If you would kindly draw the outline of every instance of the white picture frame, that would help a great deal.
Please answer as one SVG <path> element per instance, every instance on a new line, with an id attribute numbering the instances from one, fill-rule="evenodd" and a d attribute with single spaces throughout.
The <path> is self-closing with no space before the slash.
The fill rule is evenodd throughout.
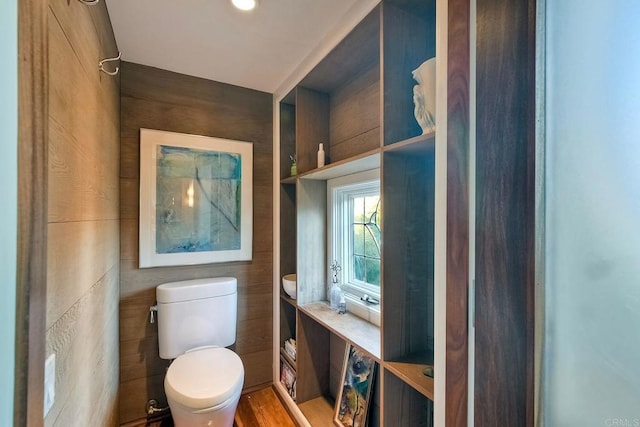
<path id="1" fill-rule="evenodd" d="M 166 266 L 189 265 L 252 260 L 253 219 L 253 143 L 218 138 L 147 129 L 140 129 L 139 268 Z"/>

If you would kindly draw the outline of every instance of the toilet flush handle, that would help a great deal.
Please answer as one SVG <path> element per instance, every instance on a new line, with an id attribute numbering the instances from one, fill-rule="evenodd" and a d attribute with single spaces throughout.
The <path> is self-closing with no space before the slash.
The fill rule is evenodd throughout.
<path id="1" fill-rule="evenodd" d="M 157 313 L 158 308 L 156 303 L 156 305 L 150 306 L 149 310 L 150 314 L 150 323 L 153 324 L 155 323 L 155 313 Z"/>

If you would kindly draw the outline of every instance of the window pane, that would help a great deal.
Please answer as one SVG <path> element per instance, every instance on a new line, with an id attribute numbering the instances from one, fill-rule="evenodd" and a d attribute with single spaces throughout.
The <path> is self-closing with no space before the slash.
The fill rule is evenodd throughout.
<path id="1" fill-rule="evenodd" d="M 365 258 L 365 264 L 366 282 L 370 284 L 380 286 L 380 261 L 377 259 Z"/>
<path id="2" fill-rule="evenodd" d="M 370 222 L 375 222 L 375 214 L 378 207 L 379 200 L 379 196 L 369 196 L 365 198 L 365 204 L 364 208 L 367 220 L 372 221 Z"/>
<path id="3" fill-rule="evenodd" d="M 369 257 L 379 258 L 380 256 L 377 244 L 373 237 L 372 232 L 374 232 L 375 227 L 366 227 L 364 234 L 364 243 L 365 255 Z"/>
<path id="4" fill-rule="evenodd" d="M 368 232 L 372 237 L 378 245 L 378 251 L 380 251 L 381 245 L 381 232 L 379 226 L 376 224 L 371 224 L 368 228 Z M 378 253 L 378 257 L 380 257 L 380 253 Z"/>
<path id="5" fill-rule="evenodd" d="M 362 281 L 366 281 L 365 268 L 365 258 L 361 256 L 354 256 L 353 259 L 353 269 L 354 279 Z"/>
<path id="6" fill-rule="evenodd" d="M 365 235 L 366 231 L 364 225 L 358 224 L 354 224 L 352 228 L 353 232 L 353 255 L 365 255 Z"/>
<path id="7" fill-rule="evenodd" d="M 373 195 L 361 196 L 353 196 L 350 198 L 351 208 L 351 220 L 352 246 L 349 251 L 349 255 L 353 265 L 352 274 L 353 279 L 367 283 L 375 286 L 379 286 L 380 280 L 380 246 L 381 240 L 380 230 L 378 224 L 380 220 L 379 214 L 380 198 L 378 194 Z"/>

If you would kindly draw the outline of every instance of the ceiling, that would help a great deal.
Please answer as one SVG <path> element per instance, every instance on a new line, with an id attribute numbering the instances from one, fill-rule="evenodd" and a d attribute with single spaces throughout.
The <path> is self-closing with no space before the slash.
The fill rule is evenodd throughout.
<path id="1" fill-rule="evenodd" d="M 260 0 L 259 5 L 253 12 L 242 12 L 234 8 L 228 0 L 106 0 L 115 35 L 123 60 L 217 81 L 273 93 L 308 60 L 312 53 L 328 43 L 336 43 L 334 34 L 345 34 L 376 2 L 369 0 Z"/>

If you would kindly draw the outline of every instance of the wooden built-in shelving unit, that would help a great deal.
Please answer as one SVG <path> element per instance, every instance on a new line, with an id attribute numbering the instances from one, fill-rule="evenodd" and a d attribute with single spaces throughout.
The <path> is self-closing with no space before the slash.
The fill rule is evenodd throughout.
<path id="1" fill-rule="evenodd" d="M 295 337 L 297 342 L 296 372 L 297 378 L 297 397 L 294 403 L 312 426 L 333 426 L 334 405 L 346 346 L 351 343 L 370 354 L 377 362 L 376 384 L 370 407 L 369 425 L 432 425 L 434 389 L 434 380 L 422 372 L 434 363 L 434 207 L 435 133 L 423 134 L 414 117 L 412 70 L 435 55 L 435 0 L 383 0 L 367 17 L 280 101 L 280 236 L 280 276 L 295 272 L 297 276 L 297 299 L 293 300 L 280 291 L 280 348 L 288 337 Z M 379 168 L 383 211 L 383 242 L 381 284 L 381 328 L 349 313 L 341 315 L 330 309 L 327 303 L 327 180 Z M 324 144 L 328 164 L 320 168 L 315 167 L 319 142 Z M 297 156 L 297 175 L 290 176 L 290 154 Z"/>

